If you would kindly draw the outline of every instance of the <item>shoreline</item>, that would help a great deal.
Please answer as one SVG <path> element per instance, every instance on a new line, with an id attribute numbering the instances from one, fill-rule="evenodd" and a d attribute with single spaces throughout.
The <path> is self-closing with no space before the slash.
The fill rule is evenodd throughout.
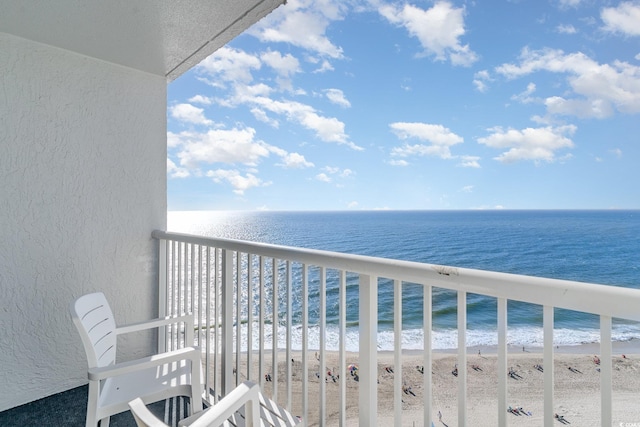
<path id="1" fill-rule="evenodd" d="M 600 353 L 600 344 L 595 342 L 570 345 L 560 345 L 554 347 L 554 354 L 590 354 L 595 355 Z M 612 341 L 612 355 L 633 354 L 640 354 L 640 339 L 633 339 L 625 341 Z M 540 346 L 507 345 L 507 354 L 542 354 L 544 348 Z M 476 345 L 467 347 L 467 356 L 473 355 L 478 353 L 496 355 L 498 350 L 497 345 Z M 457 355 L 458 351 L 457 347 L 447 349 L 432 349 L 432 354 Z M 424 350 L 420 349 L 402 349 L 402 355 L 422 355 Z M 394 354 L 394 350 L 378 350 L 377 354 Z M 316 348 L 309 348 L 307 351 L 312 353 L 320 350 Z M 326 350 L 326 353 L 334 353 L 338 354 L 338 350 Z M 301 349 L 290 350 L 293 353 L 302 353 Z M 346 354 L 358 354 L 358 352 L 347 350 Z M 286 349 L 278 348 L 278 353 L 285 353 Z M 271 352 L 271 348 L 265 348 L 265 354 Z M 252 350 L 253 354 L 257 354 L 260 350 Z M 246 354 L 246 350 L 241 353 Z"/>

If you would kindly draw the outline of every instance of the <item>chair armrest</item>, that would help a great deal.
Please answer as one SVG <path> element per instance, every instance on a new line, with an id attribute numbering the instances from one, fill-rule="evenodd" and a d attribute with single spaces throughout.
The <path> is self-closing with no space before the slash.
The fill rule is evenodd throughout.
<path id="1" fill-rule="evenodd" d="M 245 381 L 239 385 L 217 403 L 204 411 L 197 413 L 192 416 L 181 421 L 178 426 L 199 427 L 210 427 L 223 425 L 224 421 L 233 415 L 241 408 L 246 405 L 245 416 L 247 420 L 247 425 L 251 425 L 249 420 L 254 420 L 253 426 L 257 427 L 260 426 L 260 403 L 259 401 L 260 389 L 258 385 L 250 381 Z"/>
<path id="2" fill-rule="evenodd" d="M 187 327 L 192 327 L 193 323 L 193 313 L 188 313 L 177 316 L 168 316 L 164 318 L 159 318 L 135 323 L 118 326 L 115 331 L 117 335 L 133 332 L 159 327 L 182 322 L 186 323 Z"/>
<path id="3" fill-rule="evenodd" d="M 192 364 L 192 378 L 200 378 L 201 360 L 201 350 L 197 347 L 187 347 L 181 349 L 155 355 L 131 361 L 128 361 L 103 367 L 90 368 L 88 371 L 88 378 L 93 381 L 100 380 L 133 372 L 143 369 L 159 366 L 173 362 L 185 360 L 191 360 Z"/>

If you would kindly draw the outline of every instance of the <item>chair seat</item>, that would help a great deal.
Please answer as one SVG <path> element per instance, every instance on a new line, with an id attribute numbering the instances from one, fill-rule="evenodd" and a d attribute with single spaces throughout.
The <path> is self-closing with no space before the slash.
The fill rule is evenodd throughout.
<path id="1" fill-rule="evenodd" d="M 262 394 L 259 395 L 260 407 L 260 427 L 292 427 L 301 424 L 301 420 L 291 414 L 285 409 L 280 406 L 275 402 Z M 244 408 L 240 408 L 224 425 L 227 427 L 243 427 L 246 425 Z M 182 420 L 178 424 L 179 427 L 188 427 L 206 413 L 206 410 L 195 414 Z"/>
<path id="2" fill-rule="evenodd" d="M 104 382 L 98 406 L 103 411 L 110 413 L 128 410 L 128 402 L 137 397 L 143 395 L 146 403 L 152 402 L 175 396 L 191 396 L 191 367 L 187 361 L 183 360 L 157 367 L 138 371 L 124 375 L 108 378 Z"/>

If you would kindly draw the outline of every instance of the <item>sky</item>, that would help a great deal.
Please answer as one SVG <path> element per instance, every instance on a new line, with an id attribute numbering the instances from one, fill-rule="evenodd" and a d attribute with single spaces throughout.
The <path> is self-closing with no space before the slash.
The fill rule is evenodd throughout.
<path id="1" fill-rule="evenodd" d="M 574 0 L 506 0 L 464 1 L 290 0 L 168 85 L 167 136 L 167 185 L 169 210 L 255 210 L 498 209 L 640 209 L 640 1 Z"/>

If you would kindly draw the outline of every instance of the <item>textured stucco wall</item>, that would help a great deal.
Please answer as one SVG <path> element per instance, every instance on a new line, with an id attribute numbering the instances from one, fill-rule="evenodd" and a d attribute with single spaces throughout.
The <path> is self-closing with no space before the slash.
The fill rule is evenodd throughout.
<path id="1" fill-rule="evenodd" d="M 81 294 L 103 289 L 109 299 L 120 323 L 145 319 L 157 313 L 155 242 L 150 238 L 151 230 L 166 227 L 166 79 L 162 76 L 152 75 L 0 33 L 0 411 L 86 383 L 86 361 L 79 337 L 69 315 L 69 303 Z M 151 337 L 142 336 L 120 342 L 125 357 L 147 353 L 151 347 Z"/>

